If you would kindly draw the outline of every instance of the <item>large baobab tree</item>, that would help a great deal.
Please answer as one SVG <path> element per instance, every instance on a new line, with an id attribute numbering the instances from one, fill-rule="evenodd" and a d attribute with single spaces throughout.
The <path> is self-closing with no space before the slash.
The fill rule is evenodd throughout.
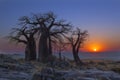
<path id="1" fill-rule="evenodd" d="M 48 57 L 52 55 L 52 41 L 53 43 L 55 39 L 59 39 L 63 36 L 61 35 L 64 34 L 68 32 L 71 28 L 71 24 L 66 22 L 67 21 L 62 20 L 58 20 L 55 15 L 51 12 L 43 14 L 35 14 L 30 18 L 28 17 L 24 17 L 24 22 L 26 23 L 27 21 L 27 24 L 31 24 L 37 26 L 36 30 L 37 28 L 39 31 L 39 42 L 38 46 L 39 44 L 38 48 L 39 46 L 38 53 L 38 60 L 42 62 L 47 62 L 48 60 L 49 62 Z"/>
<path id="2" fill-rule="evenodd" d="M 36 45 L 34 36 L 37 31 L 37 30 L 34 29 L 34 27 L 32 27 L 29 29 L 27 29 L 29 28 L 24 25 L 24 27 L 19 28 L 15 28 L 11 29 L 13 30 L 10 36 L 9 35 L 10 40 L 15 41 L 18 43 L 22 43 L 25 44 L 25 60 L 29 61 L 32 60 L 36 60 Z"/>
<path id="3" fill-rule="evenodd" d="M 39 47 L 40 51 L 39 49 L 39 54 L 43 53 L 41 51 L 41 47 L 40 49 L 41 45 L 43 47 L 44 44 L 46 45 L 47 43 L 48 47 L 47 45 L 48 49 L 48 52 L 45 53 L 48 54 L 44 56 L 47 57 L 48 57 L 52 55 L 52 42 L 54 42 L 56 38 L 57 39 L 62 39 L 62 34 L 64 34 L 68 32 L 71 28 L 71 26 L 68 22 L 67 24 L 64 20 L 57 20 L 54 14 L 52 13 L 46 13 L 48 14 L 44 14 L 44 19 L 46 19 L 42 21 L 44 22 L 40 25 L 44 24 L 42 25 L 44 25 L 43 28 L 40 29 L 44 29 L 43 33 L 42 31 L 41 34 Z M 43 43 L 42 40 L 46 41 L 43 45 L 40 44 Z M 46 59 L 43 57 L 42 57 L 43 59 L 42 60 Z M 44 38 L 41 37 L 44 36 Z M 40 55 L 39 57 L 41 57 Z"/>
<path id="4" fill-rule="evenodd" d="M 64 36 L 67 38 L 68 42 L 71 46 L 74 59 L 74 60 L 76 63 L 76 65 L 82 65 L 83 63 L 80 59 L 78 54 L 79 52 L 79 50 L 86 39 L 86 38 L 88 34 L 88 32 L 86 31 L 82 31 L 78 28 L 76 28 L 76 30 L 71 31 L 70 35 L 71 34 L 70 36 Z"/>

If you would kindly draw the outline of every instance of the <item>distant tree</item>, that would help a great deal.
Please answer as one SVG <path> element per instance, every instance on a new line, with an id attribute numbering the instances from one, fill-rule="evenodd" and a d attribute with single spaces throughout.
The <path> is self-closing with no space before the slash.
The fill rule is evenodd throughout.
<path id="1" fill-rule="evenodd" d="M 67 38 L 68 42 L 71 46 L 74 59 L 74 60 L 76 63 L 76 65 L 82 65 L 83 63 L 80 59 L 78 54 L 79 52 L 79 50 L 86 39 L 86 38 L 88 34 L 88 32 L 86 31 L 82 31 L 78 28 L 76 28 L 75 32 L 74 30 L 69 33 L 72 35 L 68 36 L 64 36 Z"/>
<path id="2" fill-rule="evenodd" d="M 71 28 L 71 24 L 69 23 L 65 23 L 67 22 L 63 20 L 59 20 L 55 18 L 57 17 L 51 12 L 43 14 L 35 14 L 30 18 L 31 17 L 26 17 L 24 18 L 24 22 L 28 22 L 26 23 L 31 24 L 37 26 L 37 28 L 39 31 L 39 44 L 38 48 L 39 46 L 38 53 L 38 60 L 42 62 L 47 62 L 48 60 L 49 62 L 48 57 L 52 55 L 52 41 L 53 43 L 55 39 L 61 39 L 62 35 L 63 34 L 67 33 Z"/>
<path id="3" fill-rule="evenodd" d="M 32 60 L 36 60 L 36 45 L 34 36 L 37 31 L 38 30 L 34 29 L 34 27 L 31 27 L 28 29 L 29 28 L 24 25 L 23 27 L 19 28 L 15 28 L 11 29 L 13 30 L 10 36 L 9 37 L 10 40 L 15 41 L 18 43 L 22 43 L 26 45 L 25 50 L 25 60 L 29 61 Z"/>
<path id="4" fill-rule="evenodd" d="M 62 58 L 62 51 L 65 51 L 67 48 L 66 49 L 67 45 L 64 41 L 65 40 L 58 40 L 54 43 L 53 47 L 54 46 L 55 51 L 57 51 L 59 56 L 59 59 L 61 62 Z"/>

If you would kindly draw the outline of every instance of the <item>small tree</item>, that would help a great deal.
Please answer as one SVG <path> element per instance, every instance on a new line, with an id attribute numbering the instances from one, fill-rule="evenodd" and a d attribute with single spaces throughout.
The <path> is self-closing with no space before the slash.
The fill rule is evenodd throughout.
<path id="1" fill-rule="evenodd" d="M 58 40 L 53 44 L 55 45 L 53 45 L 56 51 L 58 52 L 60 62 L 62 59 L 62 54 L 61 56 L 62 52 L 62 51 L 66 50 L 67 45 L 66 44 L 65 42 L 64 44 L 64 40 L 60 40 L 62 39 Z"/>
<path id="2" fill-rule="evenodd" d="M 75 31 L 71 31 L 71 35 L 68 37 L 69 36 L 64 36 L 67 38 L 68 42 L 71 46 L 74 59 L 74 60 L 76 63 L 76 65 L 82 65 L 83 63 L 80 59 L 78 54 L 79 52 L 79 50 L 86 39 L 86 38 L 88 34 L 88 32 L 86 31 L 82 31 L 78 28 L 77 27 Z"/>

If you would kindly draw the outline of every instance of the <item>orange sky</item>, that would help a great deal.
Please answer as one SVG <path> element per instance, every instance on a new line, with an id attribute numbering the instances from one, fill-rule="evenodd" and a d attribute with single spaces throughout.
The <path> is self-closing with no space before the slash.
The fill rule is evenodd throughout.
<path id="1" fill-rule="evenodd" d="M 95 52 L 94 51 L 95 48 L 97 52 L 111 51 L 120 51 L 120 43 L 119 45 L 120 41 L 120 38 L 118 38 L 115 36 L 112 38 L 108 36 L 107 37 L 104 35 L 102 36 L 98 35 L 100 36 L 96 36 L 92 35 L 94 36 L 89 36 L 87 41 L 85 43 L 83 48 L 82 49 L 82 50 L 91 52 Z"/>
<path id="2" fill-rule="evenodd" d="M 96 37 L 92 38 L 93 36 L 89 37 L 88 38 L 88 39 L 84 44 L 82 49 L 80 50 L 90 52 L 94 52 L 94 49 L 96 49 L 96 52 L 113 51 L 120 51 L 120 45 L 118 45 L 119 40 L 118 38 L 118 42 L 116 39 L 112 40 L 108 40 L 104 38 L 105 39 L 94 38 Z M 0 51 L 20 51 L 24 50 L 24 46 L 22 45 L 18 45 L 14 43 L 14 44 L 7 41 L 8 40 L 2 39 L 0 37 Z M 117 41 L 114 41 L 115 40 Z"/>

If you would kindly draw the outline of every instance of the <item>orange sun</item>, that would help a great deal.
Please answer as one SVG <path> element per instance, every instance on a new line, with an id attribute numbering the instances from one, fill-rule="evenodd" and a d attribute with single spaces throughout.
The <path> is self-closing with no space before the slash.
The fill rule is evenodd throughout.
<path id="1" fill-rule="evenodd" d="M 96 52 L 97 50 L 98 49 L 94 48 L 93 51 Z"/>
<path id="2" fill-rule="evenodd" d="M 94 52 L 92 53 L 98 53 L 104 51 L 105 51 L 105 49 L 104 44 L 100 43 L 97 43 L 93 42 L 95 43 L 92 42 L 90 43 L 88 43 L 85 47 L 85 51 L 92 52 L 90 53 Z M 83 50 L 84 50 L 84 49 L 83 48 Z"/>
<path id="3" fill-rule="evenodd" d="M 101 46 L 99 45 L 92 45 L 89 47 L 89 51 L 92 52 L 97 52 L 101 51 Z"/>

